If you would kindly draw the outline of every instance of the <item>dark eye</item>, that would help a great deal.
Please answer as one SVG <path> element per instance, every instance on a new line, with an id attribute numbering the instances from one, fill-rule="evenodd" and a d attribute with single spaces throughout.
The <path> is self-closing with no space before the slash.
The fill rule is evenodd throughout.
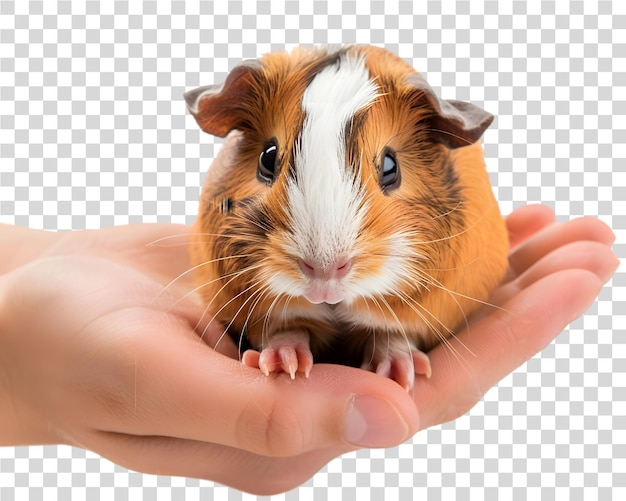
<path id="1" fill-rule="evenodd" d="M 382 188 L 386 191 L 394 188 L 398 186 L 400 181 L 400 172 L 398 163 L 395 157 L 391 152 L 387 151 L 383 157 L 382 163 L 380 183 Z"/>
<path id="2" fill-rule="evenodd" d="M 257 177 L 262 181 L 269 183 L 273 182 L 276 174 L 276 167 L 278 156 L 278 149 L 276 143 L 273 141 L 266 145 L 259 158 L 257 173 Z"/>

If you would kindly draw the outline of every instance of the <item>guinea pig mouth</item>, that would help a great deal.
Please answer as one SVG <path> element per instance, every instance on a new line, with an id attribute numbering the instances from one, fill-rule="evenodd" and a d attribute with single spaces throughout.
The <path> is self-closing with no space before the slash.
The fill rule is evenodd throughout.
<path id="1" fill-rule="evenodd" d="M 344 295 L 341 290 L 336 280 L 327 281 L 321 280 L 312 280 L 303 295 L 310 303 L 315 304 L 327 303 L 333 305 L 339 303 L 344 299 Z"/>

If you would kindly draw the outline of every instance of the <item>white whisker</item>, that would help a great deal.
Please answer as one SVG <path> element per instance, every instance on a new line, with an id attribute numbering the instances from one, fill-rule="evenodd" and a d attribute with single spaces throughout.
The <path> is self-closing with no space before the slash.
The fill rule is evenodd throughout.
<path id="1" fill-rule="evenodd" d="M 243 270 L 238 271 L 225 276 L 216 278 L 197 287 L 193 290 L 187 293 L 183 298 L 195 292 L 200 289 L 225 278 L 231 277 L 214 295 L 212 299 L 205 306 L 204 313 L 198 323 L 197 328 L 200 324 L 210 309 L 210 307 L 217 298 L 223 291 L 223 290 L 242 274 L 262 266 L 258 263 L 257 265 L 249 267 Z M 220 308 L 217 312 L 221 312 L 223 309 L 240 295 L 246 292 L 252 287 L 249 287 L 238 294 Z M 215 312 L 214 318 L 219 313 Z"/>
<path id="2" fill-rule="evenodd" d="M 398 324 L 399 329 L 405 341 L 406 341 L 409 355 L 411 354 L 411 350 L 416 346 L 411 346 L 411 342 L 402 323 L 398 317 L 393 309 L 385 298 L 381 296 L 381 299 Z M 389 349 L 389 341 L 388 343 L 388 351 Z"/>
<path id="3" fill-rule="evenodd" d="M 239 315 L 248 302 L 253 301 L 252 305 L 249 309 L 240 334 L 244 337 L 247 324 L 254 309 L 263 296 L 264 292 L 267 289 L 259 289 L 249 295 L 247 299 L 243 302 L 239 308 L 232 317 L 232 318 L 225 328 L 226 332 L 230 331 L 232 325 L 236 320 Z M 247 289 L 241 293 L 236 296 L 237 297 L 248 291 L 251 287 L 256 287 L 262 282 L 258 281 Z M 239 351 L 241 351 L 241 341 L 240 339 Z"/>
<path id="4" fill-rule="evenodd" d="M 367 364 L 368 367 L 372 367 L 373 362 L 375 358 L 376 352 L 376 337 L 377 333 L 376 329 L 371 329 L 372 343 L 372 349 L 369 360 Z M 372 296 L 370 299 L 377 307 L 384 318 L 385 314 L 382 307 L 375 296 Z M 387 338 L 389 338 L 389 328 L 387 325 Z M 364 355 L 364 363 L 365 361 L 365 353 Z"/>
<path id="5" fill-rule="evenodd" d="M 243 339 L 245 336 L 246 327 L 251 315 L 254 308 L 258 302 L 262 297 L 262 290 L 260 289 L 252 293 L 250 297 L 259 296 L 255 302 L 249 310 L 246 319 L 239 335 L 238 348 L 238 353 L 241 358 L 241 355 Z M 233 317 L 231 321 L 225 328 L 223 332 L 217 342 L 215 348 L 224 337 L 228 334 L 231 326 L 234 321 L 245 304 L 240 308 L 240 309 Z"/>
<path id="6" fill-rule="evenodd" d="M 182 233 L 170 235 L 160 238 L 146 244 L 147 247 L 156 246 L 169 246 L 184 245 L 188 244 L 189 239 L 194 236 L 213 236 L 211 237 L 219 236 L 219 234 L 213 233 L 197 233 Z M 174 244 L 160 244 L 163 242 L 170 240 L 181 238 L 182 237 L 185 241 L 180 243 Z"/>
<path id="7" fill-rule="evenodd" d="M 261 339 L 263 348 L 270 345 L 269 330 L 270 326 L 270 320 L 274 309 L 281 297 L 282 296 L 276 296 L 268 308 L 268 310 L 265 315 L 263 326 Z M 267 342 L 264 340 L 267 339 Z"/>
<path id="8" fill-rule="evenodd" d="M 189 274 L 200 268 L 217 262 L 224 261 L 231 259 L 237 259 L 246 258 L 250 256 L 244 255 L 235 255 L 233 256 L 226 256 L 202 262 L 190 268 L 173 279 L 167 284 L 163 288 L 158 295 L 159 296 L 163 293 L 177 281 Z M 209 284 L 214 282 L 212 281 L 209 282 L 207 282 L 202 286 L 193 290 L 192 293 Z M 183 298 L 188 296 L 190 294 L 186 294 Z M 219 278 L 214 280 L 215 281 L 219 280 Z"/>
<path id="9" fill-rule="evenodd" d="M 214 313 L 212 318 L 207 325 L 204 330 L 201 337 L 202 338 L 214 320 L 218 317 L 220 313 L 234 301 L 238 300 L 242 296 L 258 285 L 258 282 L 253 284 L 241 291 L 224 304 Z M 209 303 L 206 307 L 204 312 L 203 317 L 208 313 L 210 304 L 211 304 L 227 284 L 225 284 Z M 235 316 L 234 314 L 229 324 L 225 327 L 225 332 L 227 332 L 234 321 L 241 308 L 240 309 Z M 245 306 L 245 304 L 256 294 L 251 294 L 244 302 L 241 307 Z M 230 280 L 233 281 L 236 277 Z"/>

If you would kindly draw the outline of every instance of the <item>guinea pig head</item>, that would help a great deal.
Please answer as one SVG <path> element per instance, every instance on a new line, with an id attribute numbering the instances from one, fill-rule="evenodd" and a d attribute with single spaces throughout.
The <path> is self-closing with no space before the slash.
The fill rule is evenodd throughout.
<path id="1" fill-rule="evenodd" d="M 372 325 L 434 323 L 430 312 L 438 300 L 453 305 L 449 310 L 472 310 L 475 297 L 481 301 L 503 274 L 507 240 L 485 169 L 479 139 L 494 117 L 470 103 L 440 100 L 422 76 L 400 58 L 380 48 L 353 46 L 334 51 L 324 49 L 271 54 L 236 67 L 222 85 L 199 88 L 185 95 L 190 112 L 204 131 L 228 139 L 206 176 L 192 250 L 203 297 L 218 317 L 242 328 L 271 312 L 285 317 L 305 315 L 319 303 L 331 304 L 352 322 L 364 321 Z M 442 311 L 435 322 L 454 323 L 454 314 Z"/>

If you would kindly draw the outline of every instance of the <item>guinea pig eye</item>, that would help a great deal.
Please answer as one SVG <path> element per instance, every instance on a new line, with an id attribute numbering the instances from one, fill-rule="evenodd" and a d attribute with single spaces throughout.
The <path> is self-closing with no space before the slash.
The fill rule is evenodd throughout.
<path id="1" fill-rule="evenodd" d="M 266 145 L 259 157 L 257 176 L 260 180 L 265 182 L 270 183 L 274 180 L 276 173 L 276 167 L 278 156 L 278 149 L 276 143 L 273 141 Z"/>
<path id="2" fill-rule="evenodd" d="M 400 181 L 400 172 L 398 163 L 395 157 L 391 152 L 387 151 L 384 156 L 382 162 L 380 183 L 382 188 L 386 191 L 394 188 L 398 186 Z"/>

